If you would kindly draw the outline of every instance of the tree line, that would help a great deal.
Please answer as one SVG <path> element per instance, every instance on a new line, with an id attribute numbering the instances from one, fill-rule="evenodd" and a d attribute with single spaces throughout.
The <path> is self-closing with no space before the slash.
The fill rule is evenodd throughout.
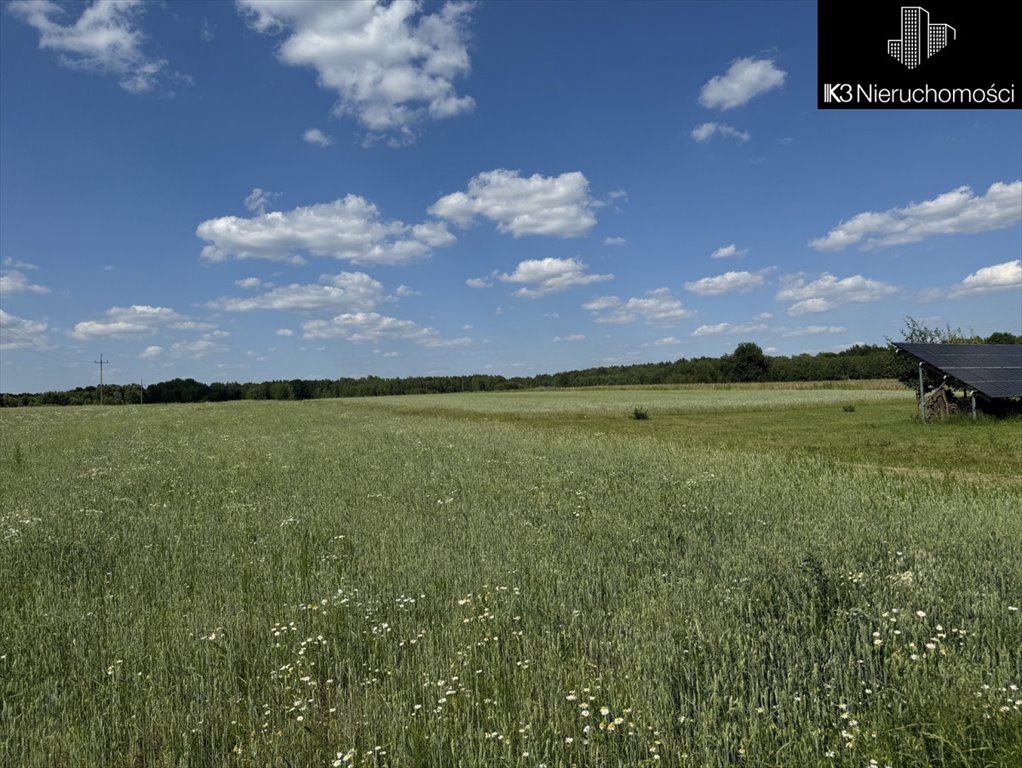
<path id="1" fill-rule="evenodd" d="M 103 404 L 223 402 L 237 400 L 293 400 L 394 395 L 518 390 L 523 389 L 637 385 L 712 384 L 752 382 L 786 382 L 900 378 L 908 383 L 916 368 L 913 362 L 887 345 L 857 345 L 843 351 L 789 356 L 768 356 L 753 342 L 740 343 L 733 352 L 717 358 L 701 357 L 654 363 L 598 367 L 532 376 L 508 377 L 493 375 L 429 376 L 386 378 L 371 376 L 358 378 L 277 380 L 258 382 L 206 382 L 178 378 L 153 384 L 142 390 L 139 384 L 108 384 L 103 387 Z M 99 387 L 91 386 L 69 390 L 0 395 L 0 406 L 85 405 L 100 403 Z M 1022 343 L 1022 336 L 999 332 L 985 339 L 966 336 L 954 329 L 932 331 L 907 317 L 906 341 L 952 341 L 962 343 Z"/>

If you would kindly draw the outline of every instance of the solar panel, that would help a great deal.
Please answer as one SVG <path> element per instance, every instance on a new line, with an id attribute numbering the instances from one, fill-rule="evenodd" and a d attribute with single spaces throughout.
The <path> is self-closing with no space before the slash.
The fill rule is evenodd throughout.
<path id="1" fill-rule="evenodd" d="M 905 343 L 896 342 L 895 346 L 945 374 L 956 379 L 968 387 L 990 398 L 1022 397 L 1022 345 Z"/>

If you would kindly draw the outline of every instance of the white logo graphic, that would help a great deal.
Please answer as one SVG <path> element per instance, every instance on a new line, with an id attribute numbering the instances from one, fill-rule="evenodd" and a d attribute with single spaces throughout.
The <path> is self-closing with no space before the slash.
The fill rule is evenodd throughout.
<path id="1" fill-rule="evenodd" d="M 852 85 L 847 83 L 833 84 L 824 84 L 824 103 L 848 103 L 852 101 L 853 95 L 853 89 Z"/>
<path id="2" fill-rule="evenodd" d="M 909 69 L 914 69 L 928 58 L 934 55 L 956 39 L 956 29 L 948 24 L 933 24 L 929 22 L 929 13 L 926 9 L 916 6 L 901 7 L 901 39 L 888 40 L 888 53 Z"/>

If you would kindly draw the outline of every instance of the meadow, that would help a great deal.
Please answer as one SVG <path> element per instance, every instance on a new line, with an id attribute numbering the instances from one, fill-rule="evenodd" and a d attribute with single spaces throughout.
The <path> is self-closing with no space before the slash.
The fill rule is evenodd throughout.
<path id="1" fill-rule="evenodd" d="M 1019 419 L 918 423 L 912 393 L 892 385 L 613 389 L 198 405 L 3 409 L 0 421 L 0 765 L 23 766 L 862 766 L 1017 766 L 1022 764 L 1022 429 Z"/>

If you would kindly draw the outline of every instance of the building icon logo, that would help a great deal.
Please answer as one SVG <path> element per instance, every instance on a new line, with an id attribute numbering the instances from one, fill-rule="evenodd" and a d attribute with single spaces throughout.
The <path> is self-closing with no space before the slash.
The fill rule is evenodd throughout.
<path id="1" fill-rule="evenodd" d="M 938 24 L 930 23 L 930 15 L 926 9 L 916 6 L 902 6 L 901 11 L 901 38 L 888 40 L 888 53 L 909 69 L 913 69 L 940 51 L 956 38 L 956 29 L 948 24 Z"/>

